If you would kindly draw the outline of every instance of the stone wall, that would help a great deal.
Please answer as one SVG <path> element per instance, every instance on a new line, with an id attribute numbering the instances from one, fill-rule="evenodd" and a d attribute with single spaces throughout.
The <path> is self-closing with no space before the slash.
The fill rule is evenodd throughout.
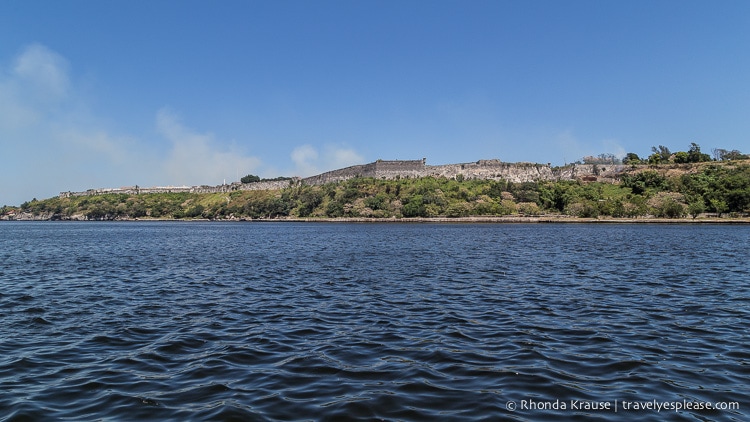
<path id="1" fill-rule="evenodd" d="M 375 177 L 375 163 L 368 163 L 370 164 L 357 165 L 327 172 L 314 176 L 301 179 L 302 183 L 308 185 L 320 185 L 329 183 L 342 181 L 357 177 Z"/>
<path id="2" fill-rule="evenodd" d="M 553 180 L 554 176 L 551 167 L 548 165 L 527 163 L 505 163 L 498 160 L 482 160 L 472 163 L 454 164 L 431 166 L 428 167 L 431 176 L 440 177 L 455 178 L 459 175 L 466 179 L 499 180 L 506 180 L 517 183 L 544 180 Z"/>
<path id="3" fill-rule="evenodd" d="M 114 189 L 92 189 L 81 192 L 61 192 L 60 197 L 114 194 L 180 193 L 221 193 L 239 190 L 278 190 L 295 184 L 318 185 L 343 181 L 357 177 L 370 177 L 390 180 L 399 178 L 442 177 L 452 179 L 460 176 L 466 179 L 497 180 L 505 180 L 517 183 L 556 180 L 613 181 L 617 179 L 625 167 L 621 165 L 608 165 L 574 164 L 559 168 L 553 168 L 548 164 L 524 163 L 508 163 L 495 159 L 469 163 L 438 165 L 426 165 L 426 159 L 420 160 L 378 160 L 372 163 L 352 166 L 327 172 L 307 178 L 275 181 L 264 181 L 244 184 L 238 182 L 215 186 L 149 187 L 151 188 L 129 187 Z"/>
<path id="4" fill-rule="evenodd" d="M 338 182 L 357 177 L 370 177 L 386 179 L 394 179 L 398 177 L 421 177 L 427 174 L 425 171 L 425 159 L 420 160 L 378 160 L 372 163 L 361 165 L 357 165 L 327 172 L 314 176 L 302 179 L 302 183 L 309 185 L 319 185 L 330 183 Z"/>
<path id="5" fill-rule="evenodd" d="M 278 190 L 299 182 L 300 178 L 293 178 L 288 180 L 268 181 L 264 181 L 249 183 L 243 183 L 235 182 L 231 184 L 226 184 L 214 186 L 203 185 L 201 186 L 187 186 L 175 187 L 171 186 L 163 187 L 154 187 L 142 188 L 137 186 L 131 187 L 113 188 L 91 189 L 79 192 L 61 192 L 58 196 L 62 198 L 80 196 L 89 196 L 111 194 L 126 194 L 130 195 L 164 193 L 222 193 L 240 190 Z"/>
<path id="6" fill-rule="evenodd" d="M 251 183 L 235 183 L 232 185 L 239 185 L 238 190 L 277 190 L 285 188 L 295 184 L 299 183 L 300 178 L 293 178 L 288 180 L 268 181 L 263 181 Z"/>
<path id="7" fill-rule="evenodd" d="M 590 181 L 594 180 L 612 182 L 619 179 L 620 175 L 625 171 L 626 166 L 619 164 L 574 164 L 558 168 L 553 171 L 554 176 L 554 180 L 579 180 Z"/>

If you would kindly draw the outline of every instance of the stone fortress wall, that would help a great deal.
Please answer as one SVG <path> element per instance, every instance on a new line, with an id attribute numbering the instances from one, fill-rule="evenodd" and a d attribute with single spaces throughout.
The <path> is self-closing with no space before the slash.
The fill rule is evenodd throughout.
<path id="1" fill-rule="evenodd" d="M 420 160 L 394 160 L 388 161 L 382 160 L 378 160 L 372 163 L 361 165 L 357 165 L 327 172 L 314 176 L 302 179 L 302 183 L 308 185 L 320 185 L 329 183 L 342 181 L 357 177 L 368 177 L 388 179 L 411 177 L 419 177 L 426 176 L 425 169 L 425 159 Z"/>
<path id="2" fill-rule="evenodd" d="M 137 186 L 132 187 L 91 189 L 79 192 L 60 192 L 59 197 L 63 198 L 77 196 L 91 196 L 109 194 L 127 194 L 131 195 L 161 193 L 222 193 L 240 190 L 274 190 L 283 188 L 299 182 L 300 178 L 293 178 L 289 180 L 271 181 L 264 181 L 245 184 L 238 182 L 228 184 L 213 186 L 204 185 L 200 186 L 177 186 L 155 187 L 142 188 Z"/>
<path id="3" fill-rule="evenodd" d="M 505 180 L 517 183 L 528 182 L 562 180 L 584 180 L 588 181 L 603 180 L 615 181 L 623 169 L 623 165 L 615 165 L 573 164 L 558 168 L 552 168 L 550 164 L 522 163 L 509 163 L 494 159 L 467 163 L 439 165 L 426 165 L 426 159 L 420 160 L 395 160 L 391 161 L 379 160 L 369 164 L 353 166 L 324 173 L 300 180 L 303 184 L 312 185 L 317 185 L 345 180 L 356 177 L 371 177 L 381 179 L 412 178 L 425 177 L 443 177 L 451 179 L 460 176 L 466 179 L 495 180 Z"/>
<path id="4" fill-rule="evenodd" d="M 237 182 L 215 186 L 148 187 L 150 188 L 132 187 L 95 189 L 79 192 L 60 192 L 60 197 L 84 196 L 110 194 L 132 194 L 169 193 L 222 193 L 240 190 L 275 190 L 298 184 L 309 185 L 318 185 L 343 181 L 357 177 L 370 177 L 389 180 L 401 178 L 436 177 L 490 180 L 505 180 L 517 183 L 555 180 L 612 181 L 616 180 L 623 169 L 622 165 L 573 164 L 558 168 L 552 168 L 550 164 L 522 163 L 509 163 L 494 159 L 461 164 L 427 165 L 425 158 L 421 160 L 378 160 L 372 163 L 352 166 L 327 172 L 306 178 L 294 178 L 287 180 L 246 183 Z"/>

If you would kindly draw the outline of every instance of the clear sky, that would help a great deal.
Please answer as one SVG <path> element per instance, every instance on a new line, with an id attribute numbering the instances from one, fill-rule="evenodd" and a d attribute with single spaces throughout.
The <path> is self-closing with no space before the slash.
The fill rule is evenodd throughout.
<path id="1" fill-rule="evenodd" d="M 652 146 L 665 145 L 674 151 L 687 150 L 694 141 L 708 154 L 714 147 L 750 152 L 750 1 L 630 0 L 460 0 L 228 1 L 146 0 L 3 0 L 0 9 L 0 205 L 50 197 L 62 191 L 103 187 L 220 184 L 251 173 L 263 177 L 302 176 L 379 159 L 426 159 L 430 165 L 491 159 L 562 164 L 602 153 L 648 155 Z"/>

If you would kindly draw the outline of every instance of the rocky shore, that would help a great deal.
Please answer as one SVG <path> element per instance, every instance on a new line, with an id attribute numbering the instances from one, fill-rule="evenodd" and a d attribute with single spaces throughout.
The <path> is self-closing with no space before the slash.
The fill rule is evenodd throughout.
<path id="1" fill-rule="evenodd" d="M 378 218 L 352 217 L 326 218 L 321 217 L 305 218 L 282 217 L 269 219 L 232 218 L 211 220 L 202 218 L 188 219 L 158 218 L 139 218 L 119 217 L 112 219 L 90 219 L 82 214 L 76 214 L 69 217 L 53 214 L 46 214 L 34 215 L 29 212 L 0 216 L 0 221 L 170 221 L 193 222 L 199 221 L 234 222 L 303 222 L 308 223 L 324 222 L 347 223 L 599 223 L 622 224 L 750 224 L 750 217 L 717 217 L 709 215 L 702 215 L 695 218 L 660 218 L 654 217 L 620 218 L 607 217 L 591 218 L 583 218 L 566 215 L 517 216 L 486 216 L 450 217 Z"/>

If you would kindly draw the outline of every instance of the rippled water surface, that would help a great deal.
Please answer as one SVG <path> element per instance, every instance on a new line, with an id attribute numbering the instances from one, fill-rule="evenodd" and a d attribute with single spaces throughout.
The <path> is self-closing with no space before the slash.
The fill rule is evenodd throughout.
<path id="1" fill-rule="evenodd" d="M 377 419 L 396 420 L 555 420 L 588 417 L 605 420 L 748 420 L 750 413 L 750 227 L 671 225 L 543 225 L 250 223 L 5 223 L 0 227 L 0 420 L 96 420 L 100 419 L 241 420 Z M 734 408 L 686 410 L 624 409 L 625 402 L 653 402 L 736 403 Z M 583 402 L 616 405 L 616 409 L 579 409 Z"/>

